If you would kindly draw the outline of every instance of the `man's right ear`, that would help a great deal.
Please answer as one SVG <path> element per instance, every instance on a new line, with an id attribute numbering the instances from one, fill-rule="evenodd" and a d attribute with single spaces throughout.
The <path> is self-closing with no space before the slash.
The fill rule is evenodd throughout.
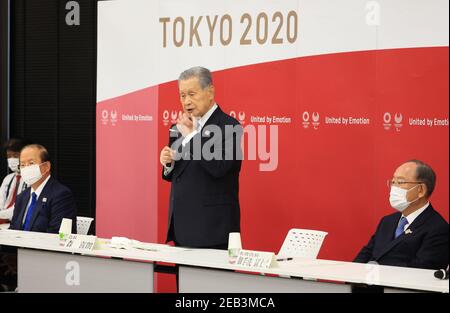
<path id="1" fill-rule="evenodd" d="M 214 85 L 211 85 L 209 86 L 210 90 L 209 90 L 213 98 L 214 98 L 215 94 L 215 89 Z"/>
<path id="2" fill-rule="evenodd" d="M 419 197 L 421 197 L 421 198 L 426 196 L 428 192 L 428 190 L 426 184 L 422 183 L 420 185 Z"/>
<path id="3" fill-rule="evenodd" d="M 46 168 L 45 173 L 50 173 L 51 169 L 51 162 L 49 161 L 44 162 L 43 164 Z"/>

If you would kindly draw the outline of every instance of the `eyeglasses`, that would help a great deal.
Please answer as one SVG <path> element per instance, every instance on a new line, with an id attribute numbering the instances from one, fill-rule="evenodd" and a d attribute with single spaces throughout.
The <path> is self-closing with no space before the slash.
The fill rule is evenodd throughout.
<path id="1" fill-rule="evenodd" d="M 35 162 L 32 161 L 28 163 L 21 163 L 19 167 L 21 168 L 19 169 L 22 169 L 29 166 L 34 165 L 35 165 Z"/>
<path id="2" fill-rule="evenodd" d="M 41 163 L 37 163 L 33 161 L 31 161 L 27 163 L 21 163 L 19 167 L 21 169 L 22 169 L 29 166 L 33 165 L 37 165 L 36 164 L 40 166 L 47 162 L 47 161 Z"/>
<path id="3" fill-rule="evenodd" d="M 425 182 L 417 181 L 405 181 L 400 179 L 398 180 L 394 179 L 390 179 L 388 180 L 387 181 L 387 185 L 389 188 L 393 186 L 401 186 L 405 184 L 421 184 Z"/>

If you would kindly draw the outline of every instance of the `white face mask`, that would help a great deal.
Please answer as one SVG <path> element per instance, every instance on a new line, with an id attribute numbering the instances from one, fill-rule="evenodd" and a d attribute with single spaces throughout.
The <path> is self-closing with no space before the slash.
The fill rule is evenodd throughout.
<path id="1" fill-rule="evenodd" d="M 401 212 L 402 212 L 412 203 L 418 200 L 420 198 L 419 197 L 413 201 L 408 201 L 407 198 L 407 192 L 411 190 L 418 186 L 417 184 L 416 186 L 415 186 L 408 190 L 395 186 L 391 186 L 390 196 L 389 201 L 390 201 L 390 205 L 395 209 Z"/>
<path id="2" fill-rule="evenodd" d="M 7 158 L 8 166 L 13 172 L 18 172 L 19 170 L 19 162 L 20 164 L 19 158 Z"/>
<path id="3" fill-rule="evenodd" d="M 42 173 L 41 175 L 40 167 L 43 163 L 39 164 L 30 165 L 22 168 L 21 169 L 21 175 L 25 183 L 29 186 L 31 186 L 42 178 Z"/>

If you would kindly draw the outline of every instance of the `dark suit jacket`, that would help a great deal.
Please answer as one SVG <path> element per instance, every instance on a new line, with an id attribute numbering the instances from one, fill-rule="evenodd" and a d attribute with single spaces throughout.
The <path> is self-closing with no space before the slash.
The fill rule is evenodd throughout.
<path id="1" fill-rule="evenodd" d="M 190 160 L 181 159 L 175 162 L 174 169 L 166 176 L 162 173 L 163 179 L 171 182 L 171 190 L 169 204 L 169 223 L 167 241 L 175 240 L 179 245 L 193 247 L 206 247 L 227 244 L 229 232 L 240 232 L 240 210 L 238 194 L 239 188 L 239 175 L 242 157 L 241 144 L 242 128 L 238 121 L 226 114 L 218 106 L 202 128 L 201 133 L 193 137 L 190 142 L 183 148 L 181 144 L 182 137 L 178 131 L 176 137 L 171 137 L 169 141 L 171 147 L 179 145 L 178 151 L 180 156 L 189 156 Z M 221 156 L 221 160 L 206 160 L 202 154 L 196 154 L 201 157 L 195 161 L 196 153 L 193 149 L 196 141 L 201 143 L 201 147 L 214 152 Z M 226 133 L 226 125 L 236 126 L 237 132 L 233 133 Z M 221 136 L 213 134 L 219 127 L 221 131 Z M 176 126 L 172 125 L 171 129 L 176 131 Z M 224 147 L 233 147 L 232 151 Z M 214 147 L 213 142 L 220 145 Z"/>
<path id="2" fill-rule="evenodd" d="M 412 232 L 408 234 L 405 232 L 396 239 L 393 238 L 401 215 L 399 212 L 384 217 L 379 224 L 377 230 L 368 243 L 360 252 L 353 262 L 365 263 L 375 261 L 382 265 L 386 265 L 430 269 L 435 269 L 446 268 L 449 262 L 449 224 L 433 208 L 430 204 L 414 221 L 408 228 Z"/>
<path id="3" fill-rule="evenodd" d="M 44 187 L 38 199 L 31 218 L 31 226 L 30 231 L 52 233 L 58 233 L 62 219 L 67 218 L 72 219 L 72 233 L 76 233 L 76 219 L 77 211 L 75 201 L 71 191 L 52 177 L 50 178 Z M 14 210 L 14 214 L 10 225 L 10 229 L 17 230 L 23 230 L 23 218 L 30 198 L 31 188 L 28 188 L 17 196 Z"/>

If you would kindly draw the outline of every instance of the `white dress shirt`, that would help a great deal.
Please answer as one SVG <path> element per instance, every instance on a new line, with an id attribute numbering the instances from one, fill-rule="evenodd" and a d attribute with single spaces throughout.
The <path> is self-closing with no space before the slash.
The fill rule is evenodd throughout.
<path id="1" fill-rule="evenodd" d="M 201 130 L 211 116 L 217 108 L 218 106 L 215 102 L 214 104 L 201 118 L 197 120 L 197 129 L 196 129 L 185 137 L 182 142 L 183 147 L 197 134 L 201 132 Z M 172 162 L 170 166 L 164 166 L 164 175 L 166 176 L 173 170 L 174 166 L 174 162 Z"/>
<path id="2" fill-rule="evenodd" d="M 6 207 L 11 201 L 13 197 L 13 191 L 15 190 L 17 181 L 16 178 L 17 173 L 11 173 L 5 177 L 1 185 L 0 190 L 0 219 L 7 219 L 11 220 L 13 215 L 14 209 L 14 205 L 9 208 Z M 19 185 L 17 191 L 18 196 L 22 191 L 26 189 L 27 187 L 22 178 L 19 181 Z"/>
<path id="3" fill-rule="evenodd" d="M 427 202 L 424 206 L 417 210 L 407 216 L 405 216 L 402 214 L 403 215 L 401 216 L 406 218 L 408 222 L 404 227 L 404 231 L 410 227 L 410 226 L 419 215 L 424 212 L 427 207 L 429 206 L 429 202 Z"/>

